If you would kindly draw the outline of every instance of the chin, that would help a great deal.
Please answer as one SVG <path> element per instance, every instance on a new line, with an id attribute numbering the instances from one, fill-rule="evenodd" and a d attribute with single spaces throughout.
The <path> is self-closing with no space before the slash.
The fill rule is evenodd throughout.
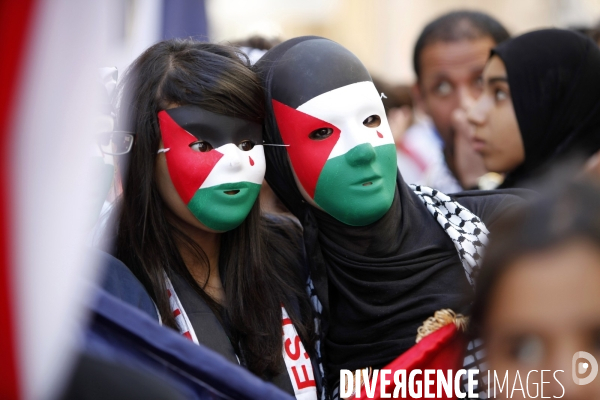
<path id="1" fill-rule="evenodd" d="M 369 204 L 369 207 L 360 210 L 356 210 L 357 212 L 338 217 L 332 214 L 335 218 L 344 223 L 351 226 L 365 226 L 375 222 L 382 218 L 390 208 L 393 200 L 393 192 L 392 195 L 388 196 L 380 194 L 376 199 L 365 199 L 364 204 Z"/>

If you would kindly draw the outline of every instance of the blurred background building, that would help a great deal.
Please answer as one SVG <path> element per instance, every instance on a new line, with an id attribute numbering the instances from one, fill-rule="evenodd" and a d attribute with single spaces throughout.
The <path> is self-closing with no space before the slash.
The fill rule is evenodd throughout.
<path id="1" fill-rule="evenodd" d="M 463 8 L 483 11 L 499 19 L 513 35 L 541 27 L 586 28 L 600 23 L 600 0 L 373 0 L 205 0 L 113 0 L 113 4 L 122 16 L 115 31 L 115 44 L 108 63 L 123 68 L 152 43 L 164 38 L 192 36 L 201 39 L 219 42 L 240 40 L 256 34 L 269 38 L 285 39 L 303 35 L 319 35 L 335 40 L 355 53 L 373 74 L 393 83 L 411 83 L 414 77 L 411 64 L 413 46 L 420 31 L 427 22 L 448 11 Z"/>

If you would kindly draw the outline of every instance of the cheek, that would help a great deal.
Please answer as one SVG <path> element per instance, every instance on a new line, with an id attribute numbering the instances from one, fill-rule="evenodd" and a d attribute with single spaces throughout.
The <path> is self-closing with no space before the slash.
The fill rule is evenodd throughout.
<path id="1" fill-rule="evenodd" d="M 492 109 L 489 114 L 489 140 L 491 151 L 486 160 L 486 167 L 492 171 L 499 172 L 510 172 L 520 165 L 525 160 L 524 150 L 521 136 L 517 121 L 511 108 L 506 106 L 500 109 L 496 108 Z"/>
<path id="2" fill-rule="evenodd" d="M 510 354 L 510 350 L 502 345 L 502 338 L 504 335 L 502 330 L 497 331 L 484 338 L 485 344 L 487 362 L 491 369 L 501 371 L 510 370 L 518 368 Z"/>
<path id="3" fill-rule="evenodd" d="M 168 209 L 179 218 L 193 224 L 197 223 L 197 220 L 189 210 L 179 195 L 171 179 L 167 166 L 165 157 L 161 155 L 157 159 L 155 169 L 155 180 L 159 194 Z"/>
<path id="4" fill-rule="evenodd" d="M 330 154 L 340 137 L 340 131 L 336 126 L 285 105 L 273 99 L 273 108 L 283 143 L 290 146 L 286 148 L 292 168 L 303 188 L 310 198 L 314 198 L 315 189 L 320 174 Z M 333 130 L 333 134 L 325 140 L 310 140 L 309 135 L 311 131 L 321 128 L 329 128 Z"/>
<path id="5" fill-rule="evenodd" d="M 442 97 L 431 96 L 427 102 L 427 109 L 428 113 L 433 120 L 440 134 L 445 141 L 449 137 L 450 133 L 449 132 L 451 124 L 451 118 L 452 112 L 456 109 L 458 105 L 453 95 Z"/>

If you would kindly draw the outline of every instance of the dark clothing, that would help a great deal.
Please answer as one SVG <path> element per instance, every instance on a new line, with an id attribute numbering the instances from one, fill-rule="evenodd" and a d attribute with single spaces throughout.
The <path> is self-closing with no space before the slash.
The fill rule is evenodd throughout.
<path id="1" fill-rule="evenodd" d="M 141 283 L 129 269 L 129 268 L 118 259 L 107 253 L 96 249 L 91 249 L 99 259 L 102 270 L 103 277 L 101 281 L 101 287 L 109 293 L 117 298 L 142 311 L 156 321 L 159 321 L 158 313 L 154 303 Z"/>
<path id="2" fill-rule="evenodd" d="M 155 374 L 149 373 L 143 370 L 129 367 L 86 354 L 81 354 L 74 367 L 74 371 L 60 400 L 145 400 L 149 399 L 160 400 L 183 400 L 187 398 L 175 389 L 167 380 Z"/>
<path id="3" fill-rule="evenodd" d="M 88 356 L 83 356 L 77 369 L 76 375 L 65 398 L 75 398 L 85 392 L 87 397 L 81 397 L 93 399 L 106 393 L 112 393 L 116 396 L 123 392 L 125 397 L 130 394 L 133 398 L 144 398 L 132 396 L 137 393 L 151 393 L 156 389 L 155 398 L 166 398 L 161 393 L 169 393 L 168 385 L 163 385 L 156 380 L 154 385 L 145 385 L 152 390 L 135 389 L 129 392 L 111 384 L 109 389 L 104 386 L 112 380 L 122 380 L 131 378 L 132 382 L 148 379 L 142 372 L 127 369 L 117 364 L 114 369 L 115 373 L 111 372 L 106 361 L 93 359 Z M 178 274 L 173 274 L 172 283 L 196 334 L 200 344 L 218 353 L 230 362 L 239 365 L 234 349 L 226 333 L 218 319 L 200 295 Z M 97 254 L 103 269 L 102 288 L 113 296 L 148 315 L 155 321 L 159 320 L 155 305 L 143 286 L 128 268 L 119 260 L 104 252 L 93 249 Z M 285 392 L 294 395 L 293 388 L 287 370 L 283 369 L 282 373 L 272 378 L 270 382 Z M 91 385 L 87 392 L 85 385 Z M 118 376 L 122 368 L 123 376 Z M 98 376 L 92 377 L 96 372 Z"/>
<path id="4" fill-rule="evenodd" d="M 319 211 L 314 210 L 318 223 L 320 244 L 328 269 L 329 295 L 329 328 L 325 340 L 329 382 L 339 378 L 339 369 L 355 369 L 368 367 L 381 368 L 414 345 L 418 327 L 438 310 L 448 307 L 458 313 L 468 313 L 472 291 L 456 249 L 451 239 L 408 186 L 399 179 L 397 192 L 391 208 L 381 220 L 365 227 L 350 227 Z M 481 219 L 491 229 L 502 213 L 522 202 L 520 198 L 512 194 L 495 191 L 491 192 L 467 192 L 451 196 Z"/>
<path id="5" fill-rule="evenodd" d="M 161 326 L 143 312 L 99 289 L 95 294 L 91 310 L 88 329 L 84 331 L 83 350 L 87 355 L 106 361 L 97 365 L 79 365 L 85 370 L 78 372 L 67 393 L 74 398 L 89 398 L 79 396 L 82 391 L 92 398 L 123 398 L 118 395 L 129 395 L 133 398 L 179 398 L 176 392 L 186 399 L 212 400 L 241 399 L 294 399 L 273 385 L 263 381 L 245 369 L 226 360 L 222 356 L 202 345 L 197 345 L 174 330 Z M 108 364 L 115 366 L 112 373 L 107 370 Z M 140 384 L 147 387 L 131 387 Z M 109 393 L 114 397 L 102 396 Z"/>
<path id="6" fill-rule="evenodd" d="M 267 165 L 266 179 L 275 193 L 302 224 L 305 248 L 316 293 L 322 304 L 324 355 L 328 389 L 332 390 L 339 377 L 339 369 L 353 369 L 371 366 L 378 368 L 392 361 L 415 343 L 418 327 L 438 309 L 450 308 L 457 312 L 468 312 L 471 289 L 457 251 L 451 239 L 419 199 L 398 175 L 395 197 L 391 207 L 381 219 L 369 225 L 360 227 L 347 225 L 308 204 L 298 189 L 285 147 L 266 146 L 265 150 Z M 265 142 L 273 144 L 283 144 L 272 106 L 272 99 L 293 107 L 310 100 L 312 96 L 347 85 L 370 80 L 365 68 L 348 50 L 324 38 L 303 37 L 286 41 L 266 53 L 255 66 L 266 90 L 267 116 L 265 120 Z M 457 199 L 491 228 L 501 214 L 521 201 L 518 197 L 501 191 L 457 194 Z M 335 80 L 328 80 L 332 73 L 339 75 Z"/>
<path id="7" fill-rule="evenodd" d="M 204 300 L 191 286 L 184 278 L 177 274 L 172 275 L 171 282 L 181 303 L 196 334 L 199 343 L 217 352 L 233 363 L 240 364 L 233 347 L 224 329 L 216 316 Z"/>
<path id="8" fill-rule="evenodd" d="M 522 187 L 523 181 L 537 176 L 557 162 L 578 155 L 583 161 L 600 149 L 600 49 L 592 40 L 583 35 L 572 31 L 555 29 L 545 29 L 524 34 L 500 44 L 492 50 L 492 55 L 499 55 L 506 67 L 512 101 L 522 138 L 525 152 L 525 161 L 513 171 L 508 174 L 502 187 Z"/>
<path id="9" fill-rule="evenodd" d="M 177 274 L 173 274 L 172 281 L 173 286 L 196 334 L 199 343 L 217 352 L 233 363 L 239 364 L 234 348 L 225 330 L 213 312 L 203 299 L 191 286 L 185 279 Z M 284 363 L 282 361 L 282 369 L 281 373 L 269 380 L 273 384 L 289 394 L 294 395 L 294 390 Z"/>

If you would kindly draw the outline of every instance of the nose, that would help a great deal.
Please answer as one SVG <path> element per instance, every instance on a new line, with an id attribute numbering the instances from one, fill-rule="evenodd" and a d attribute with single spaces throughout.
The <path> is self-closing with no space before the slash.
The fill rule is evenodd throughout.
<path id="1" fill-rule="evenodd" d="M 370 143 L 363 143 L 363 144 L 356 146 L 346 153 L 346 158 L 349 164 L 355 166 L 364 165 L 372 163 L 375 159 L 376 155 L 375 151 L 373 147 Z"/>
<path id="2" fill-rule="evenodd" d="M 234 159 L 230 161 L 230 166 L 234 168 L 239 168 L 237 167 L 241 166 L 241 162 L 238 159 Z"/>
<path id="3" fill-rule="evenodd" d="M 472 124 L 478 126 L 484 125 L 486 121 L 486 103 L 485 105 L 486 100 L 485 96 L 481 96 L 478 100 L 473 103 L 467 110 L 467 120 Z"/>
<path id="4" fill-rule="evenodd" d="M 463 110 L 467 110 L 473 106 L 476 101 L 476 99 L 471 93 L 469 89 L 465 87 L 460 87 L 458 90 L 459 101 L 459 105 Z"/>
<path id="5" fill-rule="evenodd" d="M 235 145 L 231 144 L 232 145 L 227 145 L 226 151 L 223 151 L 226 164 L 233 170 L 238 170 L 242 168 L 242 164 L 243 160 L 242 157 L 241 152 Z"/>

